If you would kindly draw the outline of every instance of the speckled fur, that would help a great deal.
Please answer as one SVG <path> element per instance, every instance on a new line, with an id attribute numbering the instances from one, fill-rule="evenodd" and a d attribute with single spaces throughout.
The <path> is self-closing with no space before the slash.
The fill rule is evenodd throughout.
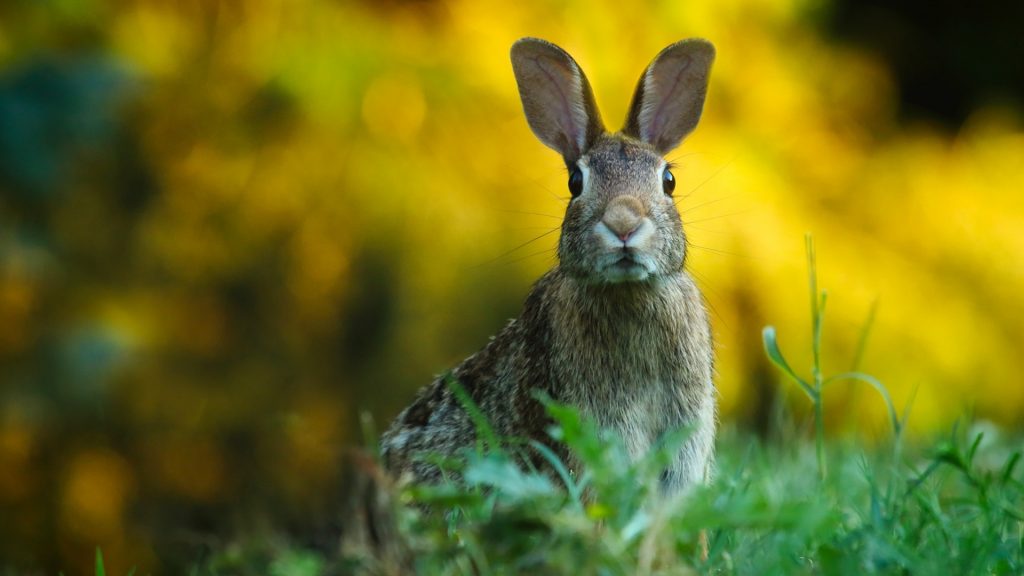
<path id="1" fill-rule="evenodd" d="M 534 285 L 519 317 L 509 322 L 483 349 L 466 359 L 452 372 L 500 435 L 534 439 L 552 446 L 562 457 L 571 458 L 545 433 L 550 422 L 534 394 L 540 391 L 596 420 L 601 426 L 621 436 L 632 458 L 641 457 L 663 433 L 689 425 L 694 432 L 663 477 L 665 490 L 673 493 L 706 479 L 711 465 L 715 430 L 716 394 L 713 384 L 713 350 L 708 320 L 701 294 L 685 268 L 686 239 L 673 199 L 662 192 L 664 160 L 653 146 L 624 133 L 608 134 L 598 125 L 600 134 L 577 156 L 566 153 L 567 164 L 584 166 L 588 175 L 584 192 L 567 207 L 558 250 L 560 263 Z M 384 436 L 382 444 L 385 463 L 394 473 L 420 481 L 437 481 L 440 471 L 422 458 L 429 454 L 453 455 L 476 442 L 475 426 L 441 377 L 421 391 L 414 402 L 401 413 Z M 610 202 L 623 194 L 638 198 L 655 231 L 639 252 L 650 260 L 653 272 L 641 281 L 609 282 L 596 271 L 609 249 L 602 247 L 595 230 Z M 584 77 L 585 106 L 595 109 Z M 641 103 L 634 101 L 634 115 Z"/>

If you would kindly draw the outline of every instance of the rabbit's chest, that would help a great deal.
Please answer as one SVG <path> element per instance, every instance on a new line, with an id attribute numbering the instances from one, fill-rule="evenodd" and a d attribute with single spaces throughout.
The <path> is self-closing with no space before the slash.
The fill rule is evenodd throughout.
<path id="1" fill-rule="evenodd" d="M 686 425 L 683 415 L 687 412 L 678 394 L 672 394 L 670 386 L 662 382 L 646 382 L 643 393 L 630 396 L 622 394 L 612 403 L 589 406 L 588 412 L 605 428 L 615 431 L 621 438 L 630 455 L 634 458 L 638 458 L 647 453 L 651 447 L 666 431 Z"/>
<path id="2" fill-rule="evenodd" d="M 618 432 L 633 457 L 641 456 L 666 432 L 690 425 L 701 425 L 707 414 L 713 413 L 712 356 L 709 331 L 702 307 L 696 305 L 696 293 L 671 285 L 658 299 L 630 306 L 576 307 L 566 311 L 556 324 L 551 368 L 562 400 L 574 405 L 605 428 Z"/>
<path id="3" fill-rule="evenodd" d="M 578 406 L 585 415 L 596 420 L 601 427 L 617 432 L 632 456 L 638 457 L 647 452 L 664 432 L 688 425 L 699 410 L 704 382 L 707 378 L 676 335 L 658 334 L 648 329 L 644 332 L 622 333 L 615 335 L 590 334 L 575 342 L 581 352 L 578 361 L 565 361 L 558 366 L 567 401 Z"/>

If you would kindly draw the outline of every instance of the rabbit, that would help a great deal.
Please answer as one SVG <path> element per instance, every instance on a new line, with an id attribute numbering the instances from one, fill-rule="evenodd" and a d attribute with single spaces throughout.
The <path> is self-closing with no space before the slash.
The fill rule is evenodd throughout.
<path id="1" fill-rule="evenodd" d="M 522 38 L 511 47 L 511 60 L 526 118 L 538 140 L 561 154 L 568 171 L 569 199 L 558 245 L 558 264 L 533 285 L 520 314 L 451 372 L 499 435 L 537 440 L 551 447 L 572 466 L 579 464 L 547 432 L 551 422 L 538 398 L 538 392 L 575 409 L 621 439 L 633 460 L 644 456 L 663 433 L 686 426 L 693 431 L 661 478 L 661 490 L 672 495 L 707 480 L 711 470 L 716 426 L 716 392 L 713 382 L 713 345 L 703 296 L 685 268 L 687 240 L 672 196 L 676 179 L 663 157 L 696 127 L 702 112 L 715 50 L 710 42 L 692 38 L 668 46 L 653 59 L 638 81 L 624 128 L 615 134 L 605 131 L 588 80 L 572 57 L 560 47 L 539 38 Z M 415 482 L 437 482 L 443 474 L 427 455 L 455 456 L 476 443 L 475 425 L 443 376 L 419 392 L 381 438 L 382 460 L 391 473 Z"/>

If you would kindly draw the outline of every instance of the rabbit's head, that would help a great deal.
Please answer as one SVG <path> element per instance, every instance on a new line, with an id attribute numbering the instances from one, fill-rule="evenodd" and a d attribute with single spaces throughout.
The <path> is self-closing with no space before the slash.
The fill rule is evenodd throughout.
<path id="1" fill-rule="evenodd" d="M 589 83 L 576 62 L 563 49 L 543 40 L 525 37 L 512 45 L 511 58 L 524 109 L 530 127 L 542 142 L 562 154 L 569 172 L 568 186 L 572 197 L 566 211 L 558 248 L 562 271 L 588 283 L 641 282 L 680 271 L 687 251 L 681 220 L 672 199 L 676 180 L 663 156 L 696 127 L 702 111 L 715 48 L 705 40 L 686 40 L 669 46 L 657 55 L 640 77 L 624 128 L 618 133 L 605 132 Z"/>

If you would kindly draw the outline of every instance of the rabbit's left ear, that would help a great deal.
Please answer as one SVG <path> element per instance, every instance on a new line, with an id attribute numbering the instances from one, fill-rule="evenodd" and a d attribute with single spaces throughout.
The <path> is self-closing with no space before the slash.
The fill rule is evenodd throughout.
<path id="1" fill-rule="evenodd" d="M 663 155 L 673 149 L 696 127 L 701 115 L 707 90 L 710 70 L 715 54 L 714 46 L 706 40 L 691 39 L 678 42 L 667 47 L 654 58 L 641 77 L 636 89 L 623 133 L 650 144 Z"/>

